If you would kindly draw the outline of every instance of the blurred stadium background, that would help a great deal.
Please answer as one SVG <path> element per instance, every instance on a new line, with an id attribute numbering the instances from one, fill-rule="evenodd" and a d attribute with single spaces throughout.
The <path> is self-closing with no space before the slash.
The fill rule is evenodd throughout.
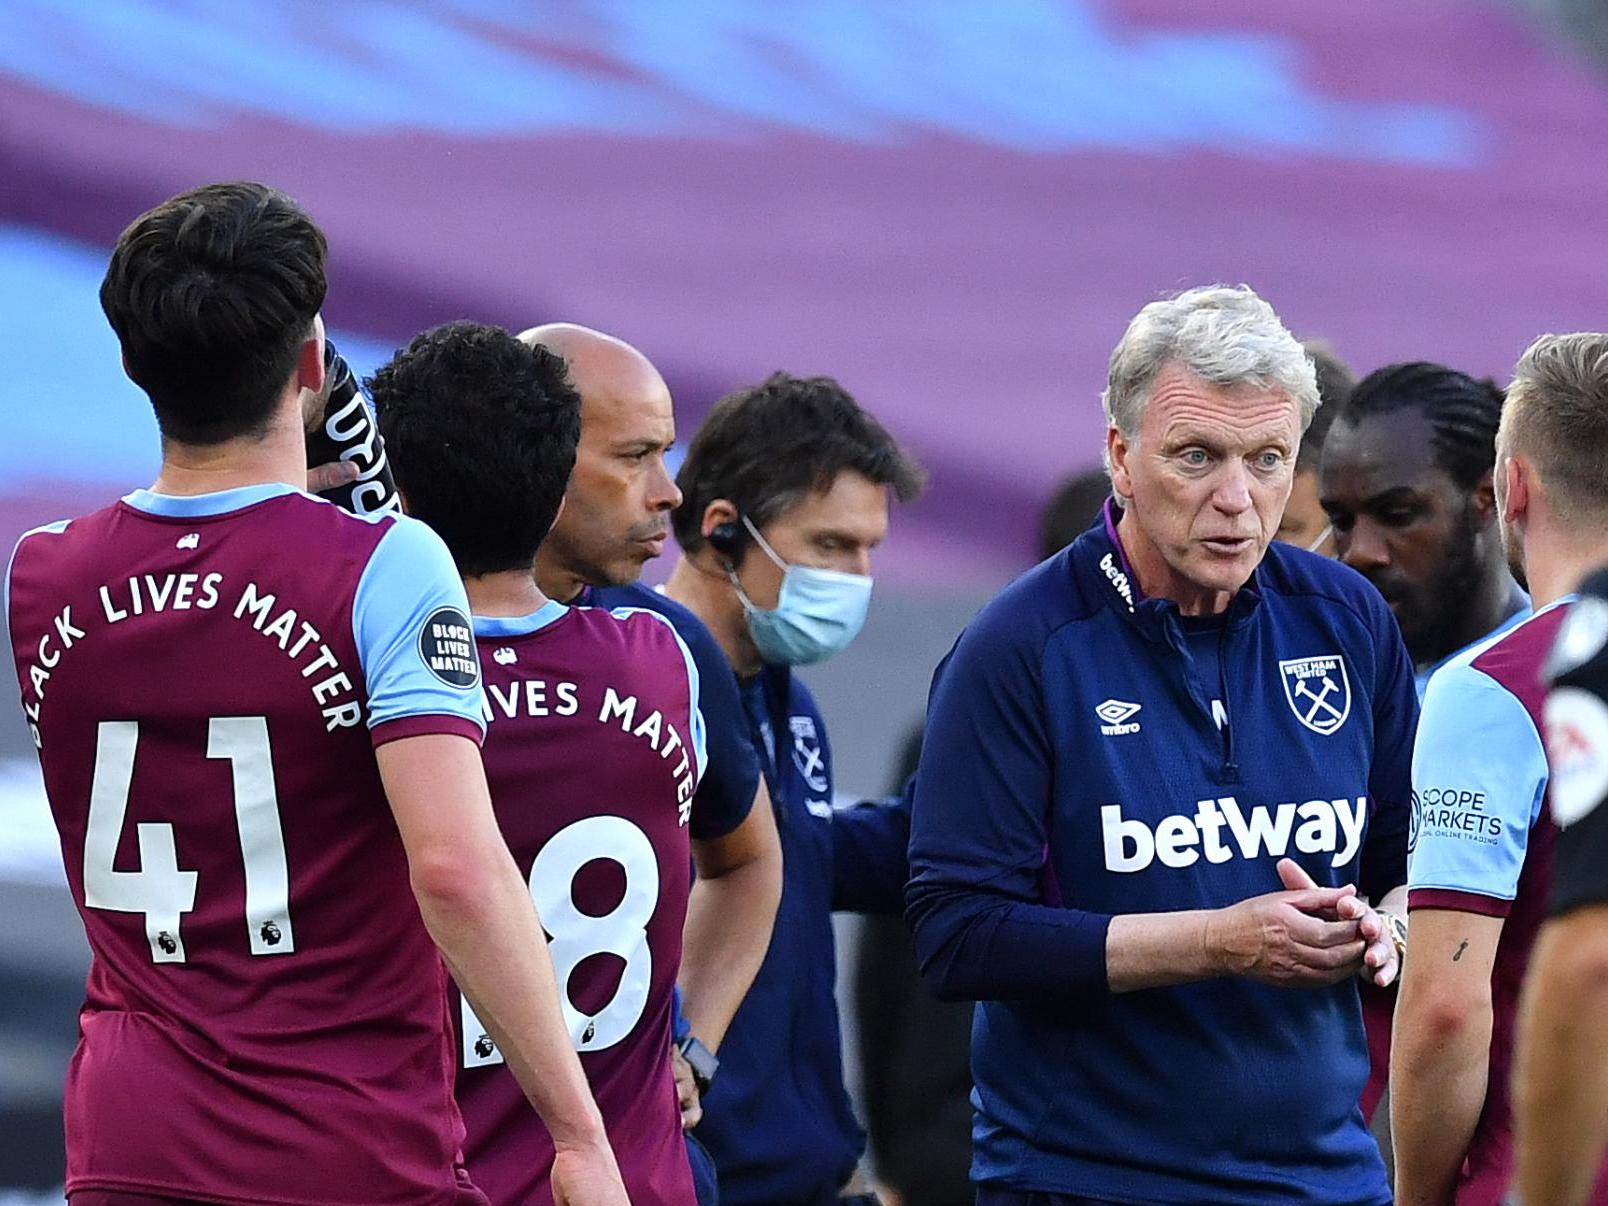
<path id="1" fill-rule="evenodd" d="M 124 380 L 95 296 L 109 246 L 128 219 L 174 192 L 208 180 L 249 177 L 280 184 L 306 205 L 331 236 L 330 330 L 364 372 L 422 327 L 463 316 L 519 327 L 562 318 L 596 326 L 635 342 L 666 371 L 686 436 L 719 395 L 778 368 L 840 377 L 932 470 L 930 495 L 896 515 L 870 623 L 853 652 L 809 674 L 830 717 L 842 790 L 876 792 L 922 706 L 929 671 L 977 604 L 1029 561 L 1039 506 L 1061 476 L 1097 463 L 1104 359 L 1130 314 L 1156 293 L 1211 280 L 1250 281 L 1303 337 L 1324 337 L 1360 372 L 1392 359 L 1429 358 L 1500 377 L 1537 332 L 1601 327 L 1608 312 L 1608 19 L 1591 0 L 1431 0 L 1315 5 L 1256 0 L 1002 0 L 996 4 L 748 1 L 286 0 L 250 5 L 200 0 L 0 0 L 0 546 L 35 524 L 100 505 L 153 475 L 159 447 L 145 400 Z M 19 713 L 0 707 L 0 1188 L 0 1204 L 60 1199 L 59 1089 L 86 957 Z"/>

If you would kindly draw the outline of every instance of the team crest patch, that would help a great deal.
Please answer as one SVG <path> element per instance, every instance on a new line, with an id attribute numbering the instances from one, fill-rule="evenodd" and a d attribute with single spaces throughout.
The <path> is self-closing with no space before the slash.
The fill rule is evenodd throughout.
<path id="1" fill-rule="evenodd" d="M 814 791 L 825 792 L 829 787 L 824 756 L 814 722 L 810 716 L 790 716 L 789 725 L 793 741 L 792 758 L 799 773 L 809 787 Z"/>
<path id="2" fill-rule="evenodd" d="M 1331 735 L 1341 727 L 1349 716 L 1351 705 L 1351 692 L 1343 658 L 1337 654 L 1315 657 L 1281 660 L 1279 666 L 1285 696 L 1296 718 L 1306 727 L 1324 736 Z"/>
<path id="3" fill-rule="evenodd" d="M 432 612 L 421 628 L 418 641 L 419 656 L 434 676 L 447 685 L 466 690 L 479 684 L 479 663 L 469 618 L 456 608 L 442 607 Z"/>

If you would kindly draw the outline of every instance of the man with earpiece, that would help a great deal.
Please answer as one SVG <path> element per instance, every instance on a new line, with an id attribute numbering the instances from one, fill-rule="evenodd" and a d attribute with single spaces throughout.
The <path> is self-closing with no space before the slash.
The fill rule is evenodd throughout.
<path id="1" fill-rule="evenodd" d="M 705 1096 L 699 1135 L 715 1157 L 723 1206 L 808 1206 L 875 1201 L 850 1184 L 865 1143 L 844 1087 L 834 983 L 835 957 L 830 914 L 835 910 L 898 913 L 907 876 L 908 801 L 834 810 L 831 754 L 824 719 L 792 667 L 821 661 L 847 648 L 863 625 L 872 592 L 871 561 L 889 526 L 889 496 L 908 502 L 923 486 L 923 471 L 835 380 L 778 375 L 719 402 L 693 440 L 676 482 L 683 496 L 671 522 L 684 555 L 667 584 L 667 594 L 694 612 L 715 636 L 738 677 L 750 731 L 777 816 L 784 857 L 783 895 L 767 957 L 723 1040 L 720 1075 Z"/>

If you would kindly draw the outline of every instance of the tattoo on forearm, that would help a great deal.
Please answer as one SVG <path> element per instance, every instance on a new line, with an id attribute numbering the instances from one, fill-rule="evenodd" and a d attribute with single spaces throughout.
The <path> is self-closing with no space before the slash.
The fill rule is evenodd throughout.
<path id="1" fill-rule="evenodd" d="M 1465 940 L 1461 942 L 1453 956 L 1453 962 L 1459 961 L 1461 957 L 1468 945 L 1468 941 Z"/>

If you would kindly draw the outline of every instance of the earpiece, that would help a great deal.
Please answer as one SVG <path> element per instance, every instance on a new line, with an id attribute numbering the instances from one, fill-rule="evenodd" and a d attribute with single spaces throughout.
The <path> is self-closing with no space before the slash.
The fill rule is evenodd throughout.
<path id="1" fill-rule="evenodd" d="M 740 524 L 732 521 L 716 525 L 708 534 L 707 541 L 712 548 L 733 561 L 739 558 L 743 541 L 743 534 Z"/>

